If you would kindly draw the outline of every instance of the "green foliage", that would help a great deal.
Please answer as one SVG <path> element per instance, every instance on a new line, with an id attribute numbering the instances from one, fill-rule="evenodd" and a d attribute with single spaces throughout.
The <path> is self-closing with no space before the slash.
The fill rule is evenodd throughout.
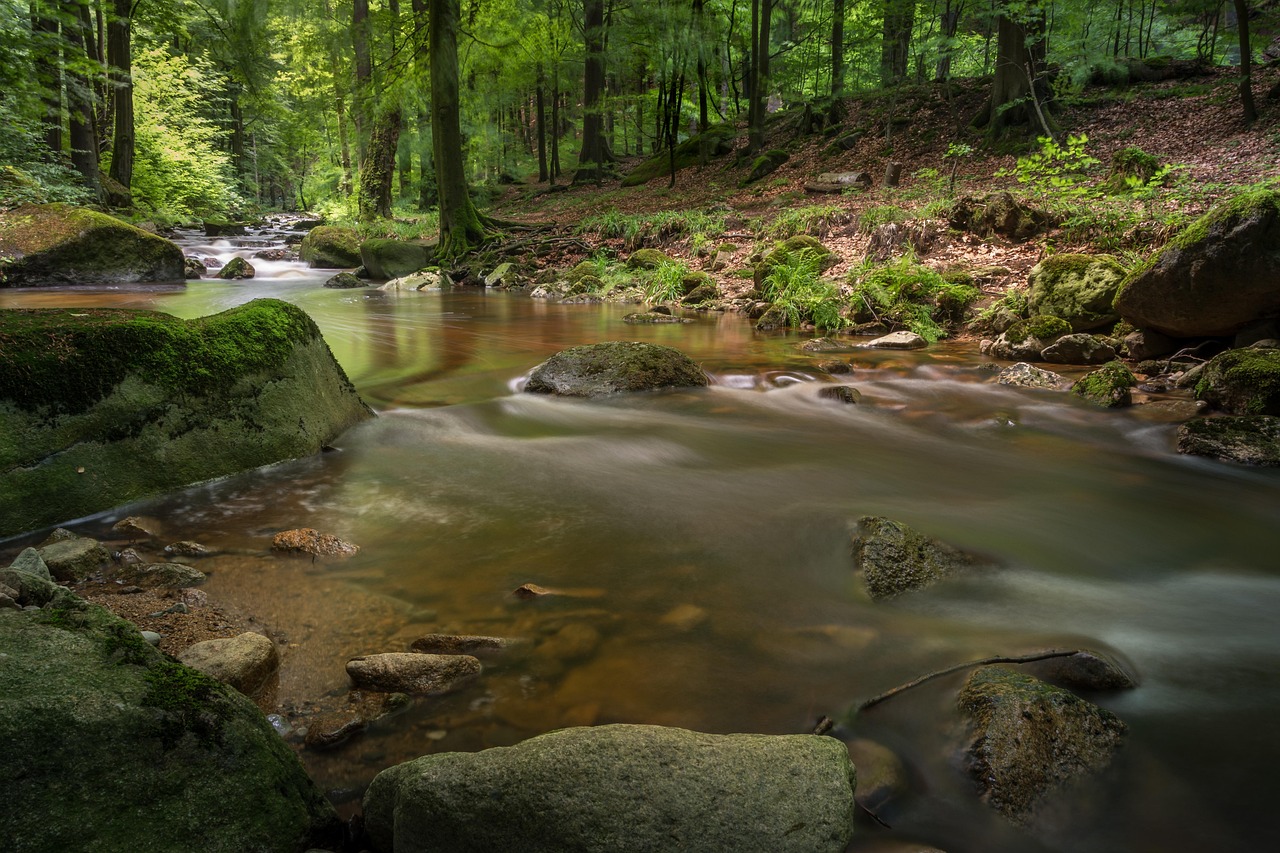
<path id="1" fill-rule="evenodd" d="M 1015 169 L 998 171 L 996 176 L 1013 176 L 1032 191 L 1043 194 L 1058 196 L 1089 193 L 1084 182 L 1090 171 L 1099 164 L 1098 160 L 1085 152 L 1088 135 L 1068 136 L 1064 146 L 1049 137 L 1039 137 L 1040 151 L 1018 159 Z"/>
<path id="2" fill-rule="evenodd" d="M 844 303 L 837 283 L 820 278 L 823 257 L 809 248 L 787 254 L 779 263 L 772 266 L 762 285 L 763 297 L 786 314 L 790 326 L 798 326 L 809 320 L 819 329 L 836 330 L 849 326 L 852 322 L 843 314 Z"/>
<path id="3" fill-rule="evenodd" d="M 653 269 L 647 272 L 646 280 L 642 286 L 645 299 L 652 304 L 679 300 L 684 294 L 686 277 L 690 274 L 689 268 L 682 262 L 669 259 L 665 259 Z"/>
<path id="4" fill-rule="evenodd" d="M 935 271 L 918 263 L 914 257 L 908 255 L 888 265 L 872 267 L 856 275 L 853 293 L 858 320 L 877 320 L 912 331 L 932 343 L 947 335 L 946 325 L 960 321 L 966 308 L 979 298 L 981 292 L 969 284 L 948 281 Z"/>
<path id="5" fill-rule="evenodd" d="M 613 207 L 604 212 L 586 217 L 578 225 L 575 233 L 593 235 L 603 239 L 622 239 L 628 248 L 640 247 L 648 241 L 660 242 L 681 237 L 698 238 L 715 241 L 724 232 L 724 214 L 691 210 L 671 210 L 640 214 L 622 214 Z"/>
<path id="6" fill-rule="evenodd" d="M 758 235 L 763 238 L 778 240 L 801 234 L 820 236 L 825 234 L 832 225 L 848 221 L 849 215 L 847 211 L 838 205 L 828 204 L 785 209 Z"/>
<path id="7" fill-rule="evenodd" d="M 860 214 L 858 220 L 858 227 L 863 233 L 868 233 L 883 225 L 904 222 L 911 218 L 911 214 L 902 208 L 894 205 L 870 206 Z"/>

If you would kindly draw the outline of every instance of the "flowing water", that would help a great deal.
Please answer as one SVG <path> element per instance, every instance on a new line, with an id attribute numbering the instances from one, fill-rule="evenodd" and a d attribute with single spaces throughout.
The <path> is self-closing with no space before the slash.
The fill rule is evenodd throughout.
<path id="1" fill-rule="evenodd" d="M 195 318 L 265 295 L 296 302 L 316 319 L 338 360 L 379 417 L 342 435 L 334 452 L 229 478 L 80 522 L 78 528 L 98 537 L 125 513 L 156 517 L 171 538 L 195 539 L 224 553 L 201 562 L 210 595 L 258 618 L 287 643 L 275 704 L 304 726 L 310 712 L 346 703 L 345 660 L 351 655 L 403 649 L 414 636 L 439 631 L 523 637 L 531 649 L 490 660 L 482 677 L 451 696 L 418 700 L 335 750 L 302 752 L 312 775 L 347 806 L 380 768 L 423 753 L 509 744 L 559 726 L 611 722 L 661 723 L 709 731 L 793 733 L 921 673 L 983 656 L 1087 645 L 1121 654 L 1141 678 L 1136 690 L 1090 697 L 1129 723 L 1125 743 L 1111 769 L 1062 795 L 1037 835 L 1015 829 L 976 799 L 956 760 L 954 694 L 964 674 L 939 680 L 868 711 L 840 733 L 887 743 L 906 761 L 911 791 L 877 810 L 892 831 L 866 823 L 852 849 L 894 836 L 930 842 L 949 851 L 1181 851 L 1258 849 L 1276 836 L 1277 709 L 1280 705 L 1280 473 L 1178 456 L 1171 427 L 1132 411 L 1102 412 L 1053 393 L 998 387 L 972 347 L 940 345 L 921 353 L 802 354 L 796 336 L 756 334 L 738 315 L 701 315 L 690 325 L 628 326 L 620 318 L 634 307 L 550 304 L 500 292 L 392 293 L 323 289 L 324 274 L 290 262 L 257 262 L 260 277 L 247 282 L 195 281 L 183 285 L 0 290 L 0 307 L 95 306 L 150 308 Z M 615 338 L 674 345 L 698 360 L 713 379 L 710 389 L 581 402 L 519 394 L 520 378 L 551 353 L 568 346 Z M 850 569 L 849 536 L 863 515 L 884 515 L 999 560 L 1002 566 L 882 603 L 871 603 Z M 269 553 L 272 533 L 301 525 L 325 530 L 362 546 L 350 560 L 311 562 Z M 863 392 L 859 406 L 819 399 L 817 390 L 837 380 Z M 527 581 L 565 593 L 526 602 L 511 593 Z M 852 360 L 852 373 L 829 376 L 817 361 Z M 230 243 L 194 247 L 187 252 L 229 257 Z"/>

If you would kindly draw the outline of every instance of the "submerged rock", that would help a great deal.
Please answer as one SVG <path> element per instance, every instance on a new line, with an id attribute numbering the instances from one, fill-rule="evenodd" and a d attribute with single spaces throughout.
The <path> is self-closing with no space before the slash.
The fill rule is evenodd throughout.
<path id="1" fill-rule="evenodd" d="M 6 807 L 0 820 L 7 849 L 18 851 L 94 850 L 103 853 L 168 853 L 175 850 L 199 850 L 203 853 L 292 853 L 312 847 L 339 848 L 343 825 L 294 755 L 250 700 L 207 676 L 179 664 L 150 646 L 132 625 L 60 589 L 41 611 L 0 611 L 0 646 L 6 654 L 0 673 L 0 741 L 5 747 L 5 777 L 22 783 L 6 785 Z"/>
<path id="2" fill-rule="evenodd" d="M 213 639 L 193 644 L 179 654 L 178 658 L 182 663 L 234 688 L 248 696 L 254 696 L 276 671 L 279 665 L 279 655 L 274 643 L 266 637 L 252 632 L 245 632 L 235 637 Z"/>
<path id="3" fill-rule="evenodd" d="M 476 658 L 468 655 L 448 655 L 413 653 L 385 653 L 354 658 L 346 663 L 346 671 L 358 688 L 385 692 L 402 692 L 410 695 L 447 693 L 481 672 L 482 666 Z"/>
<path id="4" fill-rule="evenodd" d="M 0 286 L 26 286 L 50 284 L 92 284 L 184 280 L 186 268 L 182 251 L 172 242 L 105 214 L 64 204 L 23 205 L 13 210 L 0 212 Z"/>
<path id="5" fill-rule="evenodd" d="M 860 519 L 858 531 L 853 539 L 852 552 L 856 571 L 861 572 L 871 597 L 877 600 L 887 599 L 905 592 L 929 586 L 959 571 L 988 563 L 987 561 L 920 533 L 906 525 L 888 518 L 867 516 Z"/>
<path id="6" fill-rule="evenodd" d="M 1079 777 L 1099 771 L 1109 763 L 1127 728 L 1115 715 L 1060 688 L 1053 687 L 1029 675 L 1001 666 L 986 666 L 972 673 L 957 700 L 970 725 L 966 755 L 969 773 L 981 789 L 983 799 L 1018 825 L 1029 823 L 1037 806 L 1056 788 Z"/>
<path id="7" fill-rule="evenodd" d="M 364 798 L 365 825 L 377 850 L 464 852 L 510 850 L 537 853 L 629 851 L 633 853 L 751 851 L 811 853 L 844 851 L 853 833 L 855 772 L 844 745 L 836 739 L 809 735 L 713 735 L 657 726 L 611 725 L 558 730 L 513 746 L 474 753 L 445 753 L 426 756 L 385 770 L 375 778 Z"/>
<path id="8" fill-rule="evenodd" d="M 1045 362 L 1077 365 L 1102 364 L 1114 359 L 1116 355 L 1115 348 L 1099 338 L 1086 333 L 1076 333 L 1063 336 L 1042 350 L 1041 356 Z"/>
<path id="9" fill-rule="evenodd" d="M 820 399 L 837 401 L 846 404 L 856 404 L 860 402 L 862 398 L 861 393 L 856 389 L 850 386 L 844 385 L 830 385 L 818 389 L 818 396 Z"/>
<path id="10" fill-rule="evenodd" d="M 485 636 L 463 635 L 429 634 L 412 641 L 411 646 L 412 651 L 420 653 L 450 655 L 468 654 L 473 655 L 499 652 L 508 648 L 514 642 L 505 638 Z"/>
<path id="11" fill-rule="evenodd" d="M 1086 649 L 1071 655 L 1050 658 L 1025 664 L 1022 670 L 1041 679 L 1071 690 L 1089 690 L 1100 691 L 1135 688 L 1138 680 L 1131 674 L 1128 666 L 1121 664 L 1112 654 Z"/>
<path id="12" fill-rule="evenodd" d="M 300 308 L 279 300 L 258 299 L 217 315 L 188 321 L 156 312 L 112 309 L 44 309 L 0 311 L 0 435 L 22 435 L 22 443 L 0 443 L 0 536 L 36 529 L 178 487 L 319 451 L 347 428 L 372 415 L 334 359 L 313 321 Z"/>
<path id="13" fill-rule="evenodd" d="M 608 342 L 574 347 L 556 354 L 533 370 L 523 390 L 527 392 L 580 397 L 595 397 L 627 392 L 686 387 L 702 387 L 708 384 L 708 378 L 692 359 L 674 348 L 639 342 Z"/>
<path id="14" fill-rule="evenodd" d="M 1177 433 L 1177 450 L 1181 453 L 1203 456 L 1219 460 L 1266 467 L 1280 467 L 1280 417 L 1265 415 L 1200 418 L 1182 424 Z"/>
<path id="15" fill-rule="evenodd" d="M 272 549 L 288 553 L 302 553 L 314 556 L 350 556 L 359 552 L 359 546 L 347 542 L 331 534 L 321 532 L 312 528 L 300 528 L 277 533 L 272 540 Z"/>

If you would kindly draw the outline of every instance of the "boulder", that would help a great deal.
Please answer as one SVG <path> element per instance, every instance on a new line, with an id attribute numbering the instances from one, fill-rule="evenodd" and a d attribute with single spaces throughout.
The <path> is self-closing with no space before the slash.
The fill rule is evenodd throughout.
<path id="1" fill-rule="evenodd" d="M 858 781 L 858 802 L 875 813 L 909 789 L 909 777 L 905 766 L 895 751 L 880 743 L 864 738 L 857 738 L 847 743 L 850 757 L 857 769 Z"/>
<path id="2" fill-rule="evenodd" d="M 665 264 L 672 263 L 672 259 L 662 251 L 654 248 L 641 248 L 631 253 L 626 262 L 627 269 L 637 270 L 653 270 Z M 584 262 L 573 270 L 568 280 L 576 281 L 587 275 L 595 273 L 597 267 L 589 262 Z M 584 270 L 584 266 L 590 267 Z"/>
<path id="3" fill-rule="evenodd" d="M 1002 666 L 987 666 L 974 671 L 960 692 L 957 703 L 968 721 L 969 733 L 965 754 L 968 772 L 981 788 L 983 799 L 1015 823 L 1029 824 L 1037 807 L 1056 787 L 1106 767 L 1126 732 L 1126 725 L 1113 714 L 1061 689 L 1047 684 L 1030 675 Z"/>
<path id="4" fill-rule="evenodd" d="M 1085 690 L 1100 691 L 1135 688 L 1138 680 L 1130 673 L 1131 666 L 1120 662 L 1113 654 L 1085 649 L 1069 655 L 1048 658 L 1022 665 L 1022 670 L 1040 679 L 1071 690 Z"/>
<path id="5" fill-rule="evenodd" d="M 1216 356 L 1205 365 L 1195 386 L 1195 396 L 1216 408 L 1233 414 L 1264 415 L 1280 415 L 1280 350 L 1269 348 L 1251 348 L 1226 351 Z"/>
<path id="6" fill-rule="evenodd" d="M 376 777 L 364 797 L 365 826 L 376 849 L 406 853 L 518 850 L 528 853 L 629 851 L 633 853 L 751 851 L 810 853 L 844 851 L 853 834 L 855 773 L 844 744 L 832 738 L 809 735 L 714 735 L 658 726 L 608 725 L 557 730 L 513 746 L 474 753 L 445 753 L 425 756 L 385 770 Z"/>
<path id="7" fill-rule="evenodd" d="M 0 740 L 5 746 L 6 809 L 0 818 L 6 849 L 17 851 L 95 850 L 104 853 L 158 853 L 196 849 L 213 853 L 239 853 L 247 850 L 293 853 L 312 847 L 338 848 L 342 840 L 342 823 L 294 755 L 250 700 L 212 679 L 178 663 L 151 647 L 132 625 L 60 589 L 39 611 L 0 611 L 0 645 L 6 655 L 0 671 Z"/>
<path id="8" fill-rule="evenodd" d="M 1095 336 L 1085 333 L 1075 333 L 1061 337 L 1041 351 L 1041 359 L 1050 363 L 1079 365 L 1100 364 L 1113 360 L 1116 356 L 1115 348 L 1105 341 Z"/>
<path id="9" fill-rule="evenodd" d="M 991 354 L 998 358 L 1013 360 L 1040 359 L 1043 350 L 1071 331 L 1070 324 L 1061 318 L 1045 315 L 1037 315 L 1030 318 L 1013 323 L 997 338 L 991 348 Z"/>
<path id="10" fill-rule="evenodd" d="M 0 441 L 0 536 L 16 534 L 201 481 L 317 452 L 353 424 L 372 416 L 335 360 L 312 320 L 300 308 L 281 300 L 255 300 L 215 316 L 187 321 L 156 312 L 113 309 L 41 309 L 0 311 L 0 436 L 22 436 L 21 442 Z"/>
<path id="11" fill-rule="evenodd" d="M 743 180 L 743 185 L 757 181 L 776 171 L 789 160 L 789 155 L 786 151 L 779 149 L 774 149 L 765 152 L 758 156 L 753 162 L 747 177 Z"/>
<path id="12" fill-rule="evenodd" d="M 415 653 L 385 653 L 354 658 L 346 663 L 346 671 L 357 688 L 385 692 L 400 692 L 412 695 L 447 693 L 481 672 L 482 666 L 477 658 L 467 655 L 450 655 Z"/>
<path id="13" fill-rule="evenodd" d="M 237 256 L 230 260 L 215 274 L 216 278 L 227 280 L 241 280 L 254 278 L 256 274 L 255 268 L 244 258 Z"/>
<path id="14" fill-rule="evenodd" d="M 369 286 L 366 281 L 349 272 L 342 271 L 336 274 L 325 281 L 323 286 L 327 288 L 338 289 L 347 289 L 364 288 Z"/>
<path id="15" fill-rule="evenodd" d="M 595 397 L 627 392 L 672 388 L 701 387 L 708 385 L 708 378 L 692 359 L 673 348 L 641 342 L 606 342 L 574 347 L 560 352 L 533 369 L 523 390 L 527 392 L 579 397 Z"/>
<path id="16" fill-rule="evenodd" d="M 818 193 L 840 193 L 850 190 L 867 190 L 872 186 L 873 180 L 869 173 L 857 171 L 849 172 L 831 172 L 819 174 L 814 180 L 806 183 L 804 187 L 807 192 Z"/>
<path id="17" fill-rule="evenodd" d="M 1129 369 L 1120 361 L 1112 361 L 1089 373 L 1075 382 L 1070 389 L 1072 394 L 1094 404 L 1107 408 L 1114 408 L 1127 406 L 1132 404 L 1131 389 L 1137 385 L 1137 380 Z"/>
<path id="18" fill-rule="evenodd" d="M 244 224 L 217 220 L 208 220 L 204 222 L 204 232 L 206 237 L 216 237 L 244 236 L 248 233 Z"/>
<path id="19" fill-rule="evenodd" d="M 1050 256 L 1038 263 L 1029 273 L 1028 305 L 1034 314 L 1055 316 L 1069 323 L 1073 332 L 1088 331 L 1114 324 L 1120 317 L 1113 307 L 1115 296 L 1127 272 L 1116 259 L 1108 255 L 1059 254 Z"/>
<path id="20" fill-rule="evenodd" d="M 116 578 L 130 584 L 146 588 L 174 589 L 198 585 L 206 579 L 205 574 L 187 565 L 176 563 L 136 563 L 124 566 L 116 572 Z"/>
<path id="21" fill-rule="evenodd" d="M 1177 449 L 1180 453 L 1198 455 L 1220 460 L 1264 467 L 1280 467 L 1280 417 L 1268 415 L 1246 415 L 1248 416 L 1200 418 L 1188 421 L 1180 427 L 1177 433 Z"/>
<path id="22" fill-rule="evenodd" d="M 996 380 L 998 384 L 1018 387 L 1063 390 L 1070 384 L 1069 380 L 1059 374 L 1039 368 L 1024 362 L 1019 362 L 1001 371 L 998 375 Z"/>
<path id="23" fill-rule="evenodd" d="M 1007 192 L 999 192 L 981 197 L 967 196 L 957 200 L 949 217 L 949 223 L 952 228 L 977 234 L 984 237 L 999 235 L 1016 240 L 1026 240 L 1052 227 L 1054 219 L 1047 213 L 1020 202 Z"/>
<path id="24" fill-rule="evenodd" d="M 920 349 L 928 346 L 928 342 L 918 334 L 908 331 L 898 331 L 875 339 L 863 345 L 870 348 L 901 349 Z"/>
<path id="25" fill-rule="evenodd" d="M 387 238 L 371 238 L 362 242 L 359 247 L 360 261 L 367 269 L 371 278 L 382 280 L 388 280 L 406 276 L 434 263 L 436 254 L 436 243 L 417 240 L 410 241 Z"/>
<path id="26" fill-rule="evenodd" d="M 260 690 L 279 667 L 279 656 L 274 643 L 266 637 L 252 632 L 245 632 L 235 637 L 214 639 L 192 644 L 178 655 L 179 662 L 234 688 L 247 696 L 252 696 Z"/>
<path id="27" fill-rule="evenodd" d="M 181 281 L 185 279 L 185 263 L 181 250 L 173 243 L 108 215 L 64 204 L 23 205 L 0 215 L 0 286 L 33 286 L 55 284 L 104 284 L 128 282 Z"/>
<path id="28" fill-rule="evenodd" d="M 1145 265 L 1134 271 L 1123 285 L 1114 303 L 1117 312 L 1136 327 L 1153 329 L 1176 338 L 1229 335 L 1257 321 L 1280 315 L 1280 189 L 1249 191 L 1212 210 L 1185 229 Z"/>
<path id="29" fill-rule="evenodd" d="M 686 292 L 681 300 L 681 304 L 687 307 L 699 306 L 720 298 L 722 294 L 719 287 L 714 281 L 695 278 L 696 283 L 694 287 Z"/>
<path id="30" fill-rule="evenodd" d="M 985 560 L 927 536 L 902 523 L 883 517 L 862 517 L 852 543 L 852 554 L 856 571 L 862 574 L 870 596 L 876 600 L 887 599 L 905 592 L 929 586 L 957 572 L 985 564 Z"/>
<path id="31" fill-rule="evenodd" d="M 355 229 L 337 226 L 322 226 L 311 229 L 303 240 L 299 248 L 300 258 L 313 268 L 354 268 L 361 265 L 360 238 Z"/>
<path id="32" fill-rule="evenodd" d="M 645 312 L 636 312 L 628 314 L 623 317 L 623 322 L 632 325 L 675 324 L 687 324 L 695 322 L 690 319 L 650 310 Z"/>
<path id="33" fill-rule="evenodd" d="M 27 572 L 38 577 L 51 582 L 53 578 L 51 573 L 38 551 L 34 548 L 28 547 L 18 554 L 9 567 L 14 570 Z"/>
<path id="34" fill-rule="evenodd" d="M 37 551 L 39 558 L 44 562 L 52 578 L 64 583 L 80 581 L 109 564 L 111 555 L 98 541 L 87 537 L 73 536 L 43 543 Z"/>
<path id="35" fill-rule="evenodd" d="M 1153 330 L 1137 330 L 1126 335 L 1123 342 L 1123 349 L 1128 358 L 1140 361 L 1167 355 L 1179 349 L 1179 345 L 1174 339 Z"/>
<path id="36" fill-rule="evenodd" d="M 200 259 L 192 257 L 184 257 L 184 279 L 190 280 L 203 278 L 206 271 L 204 263 Z"/>

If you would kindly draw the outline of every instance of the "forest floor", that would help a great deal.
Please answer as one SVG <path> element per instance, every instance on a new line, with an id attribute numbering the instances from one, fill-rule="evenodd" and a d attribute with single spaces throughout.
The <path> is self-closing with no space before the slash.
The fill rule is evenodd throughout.
<path id="1" fill-rule="evenodd" d="M 1280 66 L 1258 70 L 1253 91 L 1262 117 L 1250 127 L 1243 124 L 1236 77 L 1229 68 L 1177 80 L 1092 88 L 1057 109 L 1058 140 L 1064 147 L 1069 137 L 1087 136 L 1083 152 L 1098 162 L 1081 170 L 1079 183 L 1059 187 L 1055 181 L 1082 163 L 1065 157 L 1020 183 L 1017 160 L 1039 150 L 1031 132 L 1023 142 L 992 149 L 968 125 L 987 97 L 984 80 L 924 86 L 850 100 L 838 134 L 800 133 L 799 109 L 772 116 L 765 149 L 784 149 L 790 157 L 775 173 L 745 185 L 752 159 L 736 157 L 746 140 L 746 127 L 739 126 L 733 154 L 679 171 L 672 187 L 666 174 L 638 187 L 623 188 L 618 179 L 598 185 L 549 188 L 544 182 L 509 186 L 493 208 L 498 217 L 554 227 L 563 234 L 579 234 L 581 241 L 562 241 L 539 259 L 542 265 L 564 267 L 598 251 L 623 257 L 636 243 L 592 233 L 591 223 L 610 210 L 633 219 L 676 210 L 724 215 L 725 231 L 712 239 L 754 249 L 785 232 L 774 224 L 811 209 L 809 230 L 841 259 L 826 275 L 840 279 L 866 258 L 872 227 L 890 206 L 914 221 L 939 219 L 938 238 L 918 254 L 920 262 L 938 269 L 959 266 L 997 268 L 997 276 L 982 283 L 992 296 L 1025 283 L 1026 272 L 1048 252 L 1109 251 L 1131 261 L 1154 251 L 1184 224 L 1240 186 L 1280 177 L 1280 102 L 1266 96 L 1280 78 Z M 945 227 L 949 199 L 1006 189 L 1069 224 L 1025 241 L 975 237 Z M 1173 168 L 1163 184 L 1135 197 L 1106 196 L 1102 189 L 1113 154 L 1134 145 Z M 642 242 L 710 273 L 711 257 L 686 235 L 656 233 Z M 805 186 L 823 172 L 865 171 L 874 179 L 871 189 L 832 195 L 806 192 Z M 740 295 L 750 285 L 733 266 L 713 274 L 727 296 Z M 864 134 L 851 150 L 840 150 L 831 140 L 858 129 Z M 902 163 L 901 181 L 895 188 L 883 185 L 889 162 Z M 620 158 L 620 177 L 646 158 L 635 156 Z M 971 153 L 948 159 L 951 144 L 970 145 Z"/>

